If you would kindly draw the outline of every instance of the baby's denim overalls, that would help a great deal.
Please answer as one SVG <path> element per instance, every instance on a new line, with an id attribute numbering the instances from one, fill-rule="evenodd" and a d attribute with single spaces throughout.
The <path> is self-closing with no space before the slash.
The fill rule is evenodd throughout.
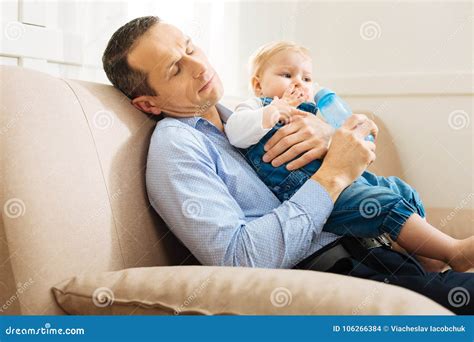
<path id="1" fill-rule="evenodd" d="M 424 208 L 418 193 L 404 181 L 396 177 L 380 177 L 366 170 L 362 175 L 342 192 L 335 203 L 332 212 L 323 228 L 324 231 L 330 232 L 340 235 L 350 235 L 360 237 L 375 237 L 383 233 L 389 233 L 392 239 L 396 240 L 403 224 L 414 213 L 418 213 L 421 217 L 425 216 Z M 240 150 L 259 177 L 282 202 L 289 199 L 321 166 L 322 160 L 316 160 L 297 170 L 291 171 L 286 170 L 286 164 L 276 167 L 262 161 L 264 153 L 264 145 L 282 125 L 277 124 L 256 144 L 246 149 Z M 297 108 L 309 111 L 311 107 L 302 104 Z M 267 99 L 262 99 L 264 105 L 268 104 Z"/>

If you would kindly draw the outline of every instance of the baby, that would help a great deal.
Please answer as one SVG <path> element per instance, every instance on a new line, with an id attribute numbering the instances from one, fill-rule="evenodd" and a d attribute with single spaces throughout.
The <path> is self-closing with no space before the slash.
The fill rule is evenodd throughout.
<path id="1" fill-rule="evenodd" d="M 293 195 L 321 166 L 322 160 L 316 160 L 301 168 L 293 171 L 287 169 L 287 164 L 276 167 L 262 161 L 265 144 L 279 128 L 291 120 L 291 108 L 307 109 L 315 106 L 304 106 L 313 96 L 312 61 L 308 49 L 290 42 L 277 42 L 264 45 L 251 57 L 251 86 L 256 96 L 238 105 L 226 123 L 225 130 L 230 143 L 239 149 L 260 178 L 281 201 L 289 200 Z M 339 235 L 349 235 L 359 237 L 375 237 L 386 233 L 408 252 L 448 263 L 454 270 L 463 272 L 474 266 L 474 236 L 464 239 L 455 239 L 441 232 L 426 221 L 424 208 L 418 193 L 406 183 L 397 177 L 381 177 L 366 171 L 361 176 L 341 193 L 334 205 L 334 208 L 322 230 Z"/>

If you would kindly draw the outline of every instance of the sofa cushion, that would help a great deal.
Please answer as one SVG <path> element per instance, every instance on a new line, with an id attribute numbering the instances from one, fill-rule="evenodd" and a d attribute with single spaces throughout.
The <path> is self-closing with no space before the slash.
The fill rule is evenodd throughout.
<path id="1" fill-rule="evenodd" d="M 223 314 L 250 315 L 307 315 L 397 314 L 412 315 L 448 314 L 452 313 L 426 297 L 403 288 L 373 281 L 327 273 L 303 270 L 283 270 L 233 267 L 189 266 L 167 266 L 132 268 L 111 272 L 83 274 L 61 282 L 52 289 L 57 302 L 68 314 L 109 315 L 219 315 Z"/>

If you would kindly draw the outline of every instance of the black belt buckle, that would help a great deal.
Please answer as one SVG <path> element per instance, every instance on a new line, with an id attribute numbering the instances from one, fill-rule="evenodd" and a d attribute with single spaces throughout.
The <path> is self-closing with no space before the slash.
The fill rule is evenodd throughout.
<path id="1" fill-rule="evenodd" d="M 378 238 L 358 238 L 356 239 L 362 246 L 362 247 L 368 250 L 379 247 L 383 246 L 382 245 L 377 239 Z"/>
<path id="2" fill-rule="evenodd" d="M 369 250 L 375 248 L 384 246 L 387 247 L 391 248 L 391 241 L 384 235 L 386 234 L 383 234 L 373 238 L 356 238 L 356 239 L 365 249 Z"/>
<path id="3" fill-rule="evenodd" d="M 383 245 L 390 248 L 392 247 L 392 243 L 390 239 L 389 238 L 386 233 L 380 235 L 379 236 L 375 238 Z"/>

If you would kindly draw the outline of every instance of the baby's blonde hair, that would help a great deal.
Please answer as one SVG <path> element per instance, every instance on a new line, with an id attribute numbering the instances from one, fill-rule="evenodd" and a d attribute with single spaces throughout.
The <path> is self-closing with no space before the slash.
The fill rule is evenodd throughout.
<path id="1" fill-rule="evenodd" d="M 253 88 L 252 80 L 256 77 L 261 76 L 266 66 L 267 61 L 278 53 L 286 50 L 298 52 L 310 58 L 311 58 L 310 51 L 306 48 L 293 42 L 287 41 L 274 41 L 266 44 L 258 48 L 251 56 L 249 60 L 250 78 L 250 84 L 252 92 Z"/>

